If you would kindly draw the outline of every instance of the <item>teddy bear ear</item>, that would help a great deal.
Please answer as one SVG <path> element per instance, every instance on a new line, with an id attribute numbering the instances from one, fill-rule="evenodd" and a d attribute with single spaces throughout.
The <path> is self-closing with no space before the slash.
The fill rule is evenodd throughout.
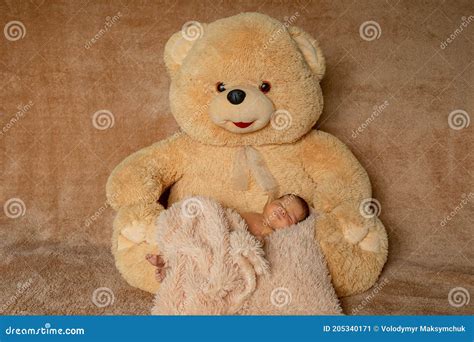
<path id="1" fill-rule="evenodd" d="M 205 24 L 194 22 L 192 22 L 192 26 L 183 26 L 182 30 L 177 32 L 172 35 L 166 44 L 164 52 L 164 60 L 169 73 L 172 75 L 178 71 L 183 61 L 197 40 L 201 38 L 204 33 Z"/>
<path id="2" fill-rule="evenodd" d="M 307 33 L 301 29 L 292 25 L 289 29 L 289 32 L 291 36 L 296 43 L 307 63 L 311 69 L 320 81 L 323 77 L 325 72 L 325 60 L 321 49 L 319 46 L 318 42 Z"/>

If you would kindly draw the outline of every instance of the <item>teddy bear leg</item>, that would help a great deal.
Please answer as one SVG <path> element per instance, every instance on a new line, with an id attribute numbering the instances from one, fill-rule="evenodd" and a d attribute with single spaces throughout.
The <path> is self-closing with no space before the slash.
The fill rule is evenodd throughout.
<path id="1" fill-rule="evenodd" d="M 388 244 L 385 229 L 378 218 L 366 221 L 366 226 L 364 230 L 368 232 L 366 238 L 358 242 L 348 240 L 343 225 L 345 221 L 333 213 L 329 213 L 321 216 L 317 222 L 315 232 L 317 238 L 326 257 L 329 270 L 331 274 L 334 287 L 339 297 L 360 293 L 370 288 L 377 280 L 386 261 Z"/>
<path id="2" fill-rule="evenodd" d="M 156 293 L 160 284 L 157 280 L 155 273 L 156 268 L 147 261 L 146 256 L 149 254 L 159 254 L 157 246 L 145 241 L 138 243 L 133 242 L 126 238 L 121 232 L 127 225 L 123 215 L 119 212 L 114 222 L 114 230 L 112 238 L 112 250 L 117 268 L 125 280 L 132 286 L 151 293 Z"/>

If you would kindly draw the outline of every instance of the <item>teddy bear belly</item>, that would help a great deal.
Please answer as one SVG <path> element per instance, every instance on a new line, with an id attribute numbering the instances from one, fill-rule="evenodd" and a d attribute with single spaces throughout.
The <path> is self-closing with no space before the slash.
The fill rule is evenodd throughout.
<path id="1" fill-rule="evenodd" d="M 190 196 L 197 195 L 207 196 L 215 199 L 225 206 L 236 209 L 239 212 L 252 211 L 261 212 L 268 199 L 268 195 L 256 182 L 251 175 L 248 178 L 248 186 L 247 190 L 235 190 L 231 180 L 231 172 L 226 170 L 225 166 L 219 167 L 216 163 L 211 173 L 207 164 L 206 172 L 195 172 L 194 174 L 184 176 L 176 183 L 172 186 L 168 202 L 169 205 Z M 290 193 L 295 193 L 310 201 L 312 198 L 312 194 L 314 190 L 313 185 L 308 176 L 302 168 L 293 168 L 291 171 L 284 174 L 278 171 L 278 168 L 274 168 L 268 167 L 279 186 L 278 191 L 279 195 Z"/>
<path id="2" fill-rule="evenodd" d="M 199 177 L 183 177 L 171 188 L 168 206 L 187 197 L 197 195 L 206 196 L 215 199 L 224 206 L 235 209 L 239 212 L 254 211 L 261 211 L 267 200 L 267 196 L 258 186 L 253 180 L 249 180 L 249 185 L 248 190 L 244 191 L 236 190 L 232 190 L 232 185 L 228 180 L 216 178 L 212 179 L 207 179 Z M 202 179 L 202 182 L 196 182 L 196 179 Z"/>

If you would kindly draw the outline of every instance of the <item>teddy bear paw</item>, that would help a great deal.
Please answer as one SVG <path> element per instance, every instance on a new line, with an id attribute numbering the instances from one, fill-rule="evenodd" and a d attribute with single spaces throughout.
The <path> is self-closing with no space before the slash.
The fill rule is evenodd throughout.
<path id="1" fill-rule="evenodd" d="M 369 232 L 365 238 L 359 243 L 359 246 L 364 250 L 370 252 L 376 253 L 380 251 L 381 243 L 379 236 L 374 232 Z"/>
<path id="2" fill-rule="evenodd" d="M 360 242 L 367 236 L 368 232 L 368 226 L 363 224 L 357 224 L 341 219 L 340 222 L 342 226 L 342 230 L 344 238 L 350 243 L 352 244 L 356 244 Z"/>
<path id="3" fill-rule="evenodd" d="M 121 234 L 122 235 L 129 240 L 137 244 L 142 242 L 145 241 L 146 235 L 146 225 L 137 221 L 132 221 L 131 224 L 122 229 Z"/>

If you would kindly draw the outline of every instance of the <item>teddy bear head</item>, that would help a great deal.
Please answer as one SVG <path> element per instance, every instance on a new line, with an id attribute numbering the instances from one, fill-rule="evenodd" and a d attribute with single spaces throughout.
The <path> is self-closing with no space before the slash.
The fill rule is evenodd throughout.
<path id="1" fill-rule="evenodd" d="M 183 131 L 200 142 L 215 145 L 237 146 L 290 143 L 296 141 L 311 129 L 321 114 L 323 102 L 321 89 L 319 83 L 325 72 L 324 58 L 316 41 L 304 31 L 288 22 L 283 23 L 268 16 L 257 13 L 243 13 L 207 24 L 192 22 L 186 23 L 181 30 L 173 35 L 166 44 L 164 60 L 171 78 L 170 103 L 172 113 Z"/>

